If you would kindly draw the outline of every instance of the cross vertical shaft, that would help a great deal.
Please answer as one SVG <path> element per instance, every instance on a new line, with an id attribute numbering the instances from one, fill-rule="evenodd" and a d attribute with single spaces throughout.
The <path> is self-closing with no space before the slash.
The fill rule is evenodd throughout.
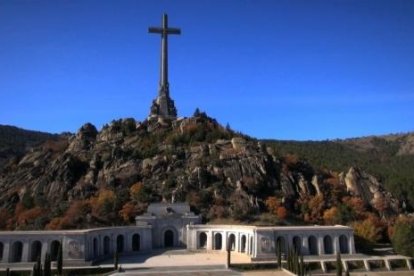
<path id="1" fill-rule="evenodd" d="M 168 27 L 168 18 L 167 14 L 163 14 L 162 23 L 162 27 L 149 27 L 149 33 L 154 33 L 161 34 L 161 53 L 160 72 L 159 91 L 157 99 L 154 102 L 152 107 L 150 116 L 176 117 L 176 110 L 172 101 L 169 96 L 168 68 L 168 35 L 173 34 L 181 35 L 181 30 L 177 28 L 172 28 Z"/>

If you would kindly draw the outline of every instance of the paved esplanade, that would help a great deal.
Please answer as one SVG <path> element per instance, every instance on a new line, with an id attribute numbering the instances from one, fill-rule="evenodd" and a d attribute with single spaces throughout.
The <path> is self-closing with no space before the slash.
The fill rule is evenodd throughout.
<path id="1" fill-rule="evenodd" d="M 174 34 L 178 35 L 181 34 L 181 29 L 168 27 L 168 19 L 167 14 L 163 14 L 162 23 L 162 27 L 149 27 L 149 33 L 161 34 L 161 53 L 160 76 L 160 81 L 159 86 L 158 97 L 155 99 L 151 108 L 150 116 L 159 116 L 169 118 L 174 118 L 177 116 L 177 112 L 174 103 L 170 97 L 169 93 L 168 70 L 168 35 Z"/>

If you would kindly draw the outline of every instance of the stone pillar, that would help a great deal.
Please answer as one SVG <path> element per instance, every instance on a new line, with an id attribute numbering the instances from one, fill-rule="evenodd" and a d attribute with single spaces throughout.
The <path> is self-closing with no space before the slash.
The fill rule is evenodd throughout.
<path id="1" fill-rule="evenodd" d="M 135 233 L 125 233 L 125 237 L 124 242 L 127 244 L 124 244 L 125 252 L 132 252 L 132 235 Z"/>
<path id="2" fill-rule="evenodd" d="M 257 257 L 257 252 L 258 254 L 257 249 L 257 233 L 255 230 L 253 234 L 253 240 L 252 238 L 253 243 L 252 246 L 253 250 L 252 253 L 252 257 Z"/>
<path id="3" fill-rule="evenodd" d="M 44 262 L 46 254 L 47 253 L 51 254 L 50 253 L 49 250 L 49 245 L 48 241 L 44 241 L 43 243 L 42 241 L 41 254 L 41 261 Z"/>
<path id="4" fill-rule="evenodd" d="M 334 235 L 333 242 L 333 250 L 334 254 L 340 253 L 339 237 L 337 234 L 335 237 Z"/>
<path id="5" fill-rule="evenodd" d="M 2 263 L 6 263 L 10 262 L 10 241 L 6 242 L 4 242 L 3 245 L 3 257 L 1 261 Z"/>
<path id="6" fill-rule="evenodd" d="M 302 238 L 301 236 L 302 242 L 301 251 L 302 255 L 309 255 L 309 250 L 308 237 L 304 236 Z"/>
<path id="7" fill-rule="evenodd" d="M 22 253 L 22 257 L 21 261 L 24 262 L 30 262 L 30 256 L 29 252 L 30 244 L 30 240 L 22 240 L 23 246 Z"/>
<path id="8" fill-rule="evenodd" d="M 228 238 L 228 233 L 226 230 L 223 235 L 222 233 L 222 249 L 220 250 L 225 251 L 227 250 L 228 239 L 229 237 Z"/>
<path id="9" fill-rule="evenodd" d="M 318 246 L 319 255 L 321 255 L 325 254 L 324 247 L 324 240 L 323 236 L 320 236 L 317 238 Z"/>
<path id="10" fill-rule="evenodd" d="M 206 247 L 207 250 L 213 250 L 213 242 L 214 236 L 212 235 L 212 231 L 208 231 L 207 233 L 206 231 L 207 236 L 207 240 Z"/>
<path id="11" fill-rule="evenodd" d="M 97 237 L 98 243 L 98 247 L 97 245 L 98 251 L 98 256 L 102 256 L 103 254 L 103 240 L 102 235 L 100 235 Z"/>
<path id="12" fill-rule="evenodd" d="M 110 246 L 109 250 L 111 255 L 113 255 L 115 253 L 116 249 L 116 235 L 113 234 L 113 232 L 110 236 Z"/>
<path id="13" fill-rule="evenodd" d="M 351 236 L 348 236 L 348 240 L 349 246 L 348 244 L 349 250 L 349 254 L 354 254 L 356 253 L 354 240 L 354 236 L 353 235 L 349 235 Z"/>

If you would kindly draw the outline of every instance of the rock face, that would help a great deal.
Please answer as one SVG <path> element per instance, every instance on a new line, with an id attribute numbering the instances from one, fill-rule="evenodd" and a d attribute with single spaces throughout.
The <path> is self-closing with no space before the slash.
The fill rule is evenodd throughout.
<path id="1" fill-rule="evenodd" d="M 287 199 L 294 200 L 303 197 L 322 194 L 324 174 L 318 172 L 305 162 L 299 161 L 294 164 L 288 164 L 263 145 L 254 140 L 237 134 L 221 126 L 213 119 L 202 115 L 197 117 L 174 120 L 164 123 L 154 120 L 136 122 L 133 118 L 114 121 L 98 132 L 92 124 L 84 124 L 76 134 L 69 137 L 63 136 L 52 145 L 36 147 L 20 159 L 10 164 L 0 175 L 0 207 L 13 211 L 18 203 L 29 197 L 35 202 L 42 202 L 45 209 L 54 209 L 66 202 L 68 204 L 80 200 L 85 200 L 97 195 L 103 189 L 115 191 L 117 199 L 115 207 L 117 213 L 128 198 L 131 186 L 137 183 L 142 183 L 145 194 L 139 198 L 145 202 L 170 201 L 187 201 L 207 218 L 228 214 L 237 219 L 243 219 L 247 216 L 264 210 L 264 202 L 267 197 L 279 192 Z M 392 198 L 375 178 L 352 167 L 342 182 L 351 194 L 360 196 L 370 204 L 374 204 L 378 198 Z"/>
<path id="2" fill-rule="evenodd" d="M 375 208 L 379 208 L 378 205 L 382 205 L 384 203 L 390 206 L 393 211 L 398 212 L 398 206 L 399 204 L 397 200 L 393 198 L 391 194 L 385 190 L 383 186 L 374 176 L 370 175 L 365 172 L 353 167 L 351 167 L 343 179 L 346 186 L 348 192 L 352 195 L 361 197 L 364 200 L 365 204 L 370 205 Z"/>

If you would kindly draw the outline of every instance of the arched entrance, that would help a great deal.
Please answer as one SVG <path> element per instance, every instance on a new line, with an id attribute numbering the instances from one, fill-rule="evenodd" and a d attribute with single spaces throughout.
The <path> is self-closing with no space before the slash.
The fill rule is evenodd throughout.
<path id="1" fill-rule="evenodd" d="M 22 260 L 23 243 L 19 241 L 15 241 L 12 245 L 11 250 L 11 262 L 21 262 Z"/>
<path id="2" fill-rule="evenodd" d="M 117 238 L 117 251 L 118 253 L 122 253 L 124 250 L 124 236 L 122 235 L 118 235 Z"/>
<path id="3" fill-rule="evenodd" d="M 132 250 L 135 251 L 139 251 L 140 249 L 140 235 L 138 234 L 134 234 L 132 238 Z"/>
<path id="4" fill-rule="evenodd" d="M 34 241 L 31 243 L 30 260 L 31 262 L 35 262 L 36 261 L 41 257 L 41 253 L 42 245 L 40 241 Z"/>
<path id="5" fill-rule="evenodd" d="M 327 254 L 333 254 L 333 247 L 332 238 L 328 235 L 324 237 L 324 253 Z"/>
<path id="6" fill-rule="evenodd" d="M 51 242 L 50 247 L 50 253 L 51 261 L 55 261 L 57 260 L 60 244 L 60 242 L 56 240 L 55 240 Z"/>
<path id="7" fill-rule="evenodd" d="M 230 234 L 228 241 L 229 241 L 229 245 L 228 245 L 231 251 L 235 251 L 236 244 L 235 243 L 235 236 L 234 234 Z"/>
<path id="8" fill-rule="evenodd" d="M 286 251 L 286 243 L 285 238 L 280 236 L 280 237 L 277 238 L 276 242 L 276 246 L 280 248 L 280 252 L 283 254 L 284 254 L 288 253 Z"/>
<path id="9" fill-rule="evenodd" d="M 206 233 L 202 232 L 201 234 L 200 232 L 199 239 L 199 248 L 202 249 L 206 249 L 207 247 L 207 237 Z"/>
<path id="10" fill-rule="evenodd" d="M 166 230 L 164 233 L 164 246 L 165 248 L 174 247 L 174 232 L 171 230 Z"/>
<path id="11" fill-rule="evenodd" d="M 310 236 L 308 239 L 309 250 L 309 254 L 312 255 L 318 255 L 318 251 L 317 240 L 315 236 Z"/>
<path id="12" fill-rule="evenodd" d="M 104 255 L 106 255 L 110 254 L 110 238 L 107 236 L 105 236 L 103 241 Z"/>
<path id="13" fill-rule="evenodd" d="M 214 237 L 214 249 L 217 250 L 221 250 L 222 248 L 222 234 L 220 233 L 216 233 Z"/>
<path id="14" fill-rule="evenodd" d="M 246 252 L 246 240 L 247 240 L 245 235 L 242 235 L 241 240 L 241 252 L 244 252 L 242 253 Z"/>
<path id="15" fill-rule="evenodd" d="M 3 250 L 4 246 L 2 242 L 0 242 L 0 260 L 4 259 L 3 258 Z"/>
<path id="16" fill-rule="evenodd" d="M 348 240 L 346 236 L 345 235 L 341 235 L 339 238 L 340 253 L 343 254 L 348 254 L 349 252 Z"/>

